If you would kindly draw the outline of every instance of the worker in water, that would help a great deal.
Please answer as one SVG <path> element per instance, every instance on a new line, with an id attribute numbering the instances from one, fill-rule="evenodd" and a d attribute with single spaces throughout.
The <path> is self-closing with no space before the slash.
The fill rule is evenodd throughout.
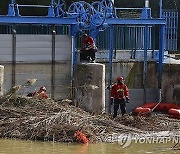
<path id="1" fill-rule="evenodd" d="M 83 47 L 80 51 L 80 61 L 83 61 L 94 62 L 95 58 L 95 52 L 97 52 L 97 48 L 95 44 L 94 39 L 86 34 L 83 34 L 82 39 Z"/>
<path id="2" fill-rule="evenodd" d="M 46 87 L 42 86 L 43 87 L 40 87 L 39 91 L 31 93 L 30 93 L 26 96 L 31 97 L 36 97 L 40 99 L 47 99 L 48 97 L 48 95 L 46 93 Z"/>
<path id="3" fill-rule="evenodd" d="M 129 103 L 129 91 L 123 80 L 123 77 L 119 76 L 118 78 L 117 76 L 117 83 L 116 83 L 112 86 L 111 93 L 111 104 L 114 104 L 114 113 L 113 117 L 114 119 L 117 115 L 117 113 L 120 105 L 121 112 L 123 116 L 126 112 L 126 103 Z"/>

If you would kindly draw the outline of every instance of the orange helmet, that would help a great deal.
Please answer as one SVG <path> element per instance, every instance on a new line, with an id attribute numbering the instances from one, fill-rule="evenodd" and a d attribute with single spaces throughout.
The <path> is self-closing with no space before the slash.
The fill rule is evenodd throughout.
<path id="1" fill-rule="evenodd" d="M 46 87 L 43 86 L 41 87 L 40 88 L 41 91 L 46 91 Z"/>
<path id="2" fill-rule="evenodd" d="M 123 81 L 123 77 L 119 76 L 118 78 L 117 76 L 117 81 L 122 82 Z"/>

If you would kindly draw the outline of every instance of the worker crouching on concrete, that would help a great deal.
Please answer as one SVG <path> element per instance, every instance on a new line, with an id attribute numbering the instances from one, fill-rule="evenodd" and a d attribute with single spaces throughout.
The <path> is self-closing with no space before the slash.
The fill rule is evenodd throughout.
<path id="1" fill-rule="evenodd" d="M 84 47 L 80 50 L 80 61 L 84 61 L 93 62 L 95 61 L 95 52 L 97 52 L 97 48 L 95 44 L 94 39 L 86 34 L 84 34 L 82 38 L 82 42 Z"/>
<path id="2" fill-rule="evenodd" d="M 120 107 L 122 115 L 124 115 L 126 112 L 126 103 L 129 103 L 129 91 L 127 87 L 124 83 L 123 81 L 123 77 L 119 76 L 118 78 L 117 76 L 117 83 L 116 83 L 112 86 L 111 95 L 111 101 L 112 105 L 114 102 L 114 113 L 113 117 L 114 119 L 117 115 L 118 110 L 119 108 L 119 104 L 120 106 Z"/>

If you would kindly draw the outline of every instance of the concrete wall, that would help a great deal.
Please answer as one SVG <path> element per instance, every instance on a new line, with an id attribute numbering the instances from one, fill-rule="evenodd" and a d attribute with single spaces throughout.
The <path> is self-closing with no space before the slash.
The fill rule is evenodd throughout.
<path id="1" fill-rule="evenodd" d="M 143 61 L 144 59 L 144 50 L 116 50 L 116 52 L 114 52 L 113 57 L 114 59 L 124 61 L 134 60 L 139 61 Z M 159 58 L 159 51 L 157 50 L 148 50 L 147 55 L 147 59 L 153 61 L 157 61 Z M 99 58 L 100 60 L 103 59 L 108 59 L 109 57 L 109 50 L 101 50 L 103 51 L 99 51 L 96 53 L 96 57 L 97 61 Z M 167 55 L 168 53 L 168 51 L 166 51 L 165 50 L 164 55 Z"/>
<path id="2" fill-rule="evenodd" d="M 137 107 L 142 105 L 144 102 L 144 97 L 146 97 L 146 102 L 158 102 L 160 98 L 160 92 L 158 88 L 158 68 L 157 70 L 158 64 L 155 62 L 148 62 L 147 69 L 147 76 L 146 91 L 144 91 L 142 82 L 143 80 L 143 63 L 141 62 L 120 62 L 116 63 L 113 63 L 113 69 L 112 79 L 114 83 L 116 81 L 116 77 L 120 75 L 124 77 L 125 78 L 125 82 L 129 88 L 130 92 L 130 104 L 127 104 L 127 111 L 131 111 Z M 162 102 L 172 102 L 176 104 L 180 104 L 180 69 L 179 64 L 163 64 L 162 88 Z M 106 96 L 106 100 L 108 100 L 108 91 L 107 89 Z M 108 69 L 108 64 L 106 64 L 107 68 L 106 74 L 108 74 Z M 106 80 L 108 79 L 108 75 L 107 76 Z"/>
<path id="3" fill-rule="evenodd" d="M 0 96 L 4 95 L 3 94 L 3 90 L 4 80 L 4 66 L 0 65 Z"/>
<path id="4" fill-rule="evenodd" d="M 55 35 L 55 47 L 54 45 L 55 52 L 54 57 L 55 55 L 54 63 L 52 63 L 52 58 L 53 56 L 52 51 L 53 47 L 52 36 L 50 35 L 16 35 L 14 39 L 16 48 L 14 50 L 12 45 L 13 39 L 12 35 L 0 35 L 0 64 L 4 65 L 5 67 L 4 92 L 8 91 L 14 83 L 16 85 L 25 83 L 27 79 L 36 78 L 37 80 L 34 86 L 28 89 L 24 89 L 24 90 L 20 92 L 26 95 L 29 92 L 39 89 L 39 87 L 43 85 L 47 87 L 47 91 L 49 96 L 54 95 L 54 97 L 61 99 L 66 98 L 70 95 L 71 65 L 71 50 L 72 46 L 71 37 L 66 35 Z M 13 52 L 15 53 L 15 57 L 13 57 Z M 51 92 L 55 91 L 55 93 Z"/>
<path id="5" fill-rule="evenodd" d="M 71 50 L 72 46 L 71 37 L 67 36 L 59 35 L 55 36 L 55 65 L 52 64 L 52 47 L 53 49 L 52 36 L 50 35 L 17 35 L 14 37 L 11 35 L 0 35 L 0 64 L 5 67 L 4 72 L 4 91 L 8 91 L 13 84 L 17 85 L 25 83 L 27 79 L 32 78 L 36 78 L 38 79 L 36 83 L 33 87 L 28 89 L 24 89 L 21 93 L 26 94 L 35 90 L 44 84 L 47 88 L 47 91 L 50 96 L 53 94 L 55 98 L 61 99 L 65 98 L 69 98 L 71 85 L 70 83 L 71 77 Z M 144 90 L 142 89 L 143 63 L 141 62 L 136 62 L 132 61 L 124 62 L 113 62 L 112 77 L 113 82 L 115 82 L 117 76 L 122 75 L 125 79 L 125 81 L 129 88 L 130 92 L 131 104 L 126 106 L 131 110 L 143 103 L 144 95 Z M 180 81 L 179 76 L 180 74 L 179 65 L 164 64 L 163 76 L 162 83 L 162 91 L 163 101 L 168 102 L 174 102 L 178 103 L 180 101 L 179 94 Z M 158 101 L 158 95 L 159 95 L 157 87 L 157 66 L 156 62 L 148 62 L 147 81 L 146 87 L 147 91 L 146 101 Z M 101 61 L 100 62 L 106 64 L 106 85 L 108 85 L 109 72 L 108 63 Z M 15 41 L 15 63 L 13 63 L 13 38 Z M 106 101 L 108 96 L 108 91 L 106 88 Z M 128 58 L 132 54 L 128 53 Z"/>
<path id="6" fill-rule="evenodd" d="M 143 87 L 143 62 L 133 62 L 135 61 L 122 62 L 118 61 L 120 62 L 114 62 L 112 65 L 112 82 L 116 82 L 116 78 L 119 76 L 123 76 L 125 80 L 125 82 L 130 89 L 139 89 Z M 157 67 L 157 63 L 155 62 L 148 62 L 147 69 L 147 77 L 146 88 L 157 88 L 158 82 L 157 74 L 158 72 Z M 106 75 L 106 80 L 108 83 L 109 74 L 108 76 L 109 68 L 109 64 L 107 63 L 105 63 L 106 67 L 106 71 L 107 77 Z"/>
<path id="7" fill-rule="evenodd" d="M 29 93 L 39 89 L 39 87 L 43 85 L 46 86 L 48 95 L 51 96 L 53 87 L 52 84 L 52 69 L 51 64 L 45 63 L 47 64 L 40 64 L 34 63 L 32 64 L 28 63 L 25 63 L 21 64 L 17 64 L 16 67 L 15 85 L 20 85 L 24 84 L 27 80 L 28 79 L 33 79 L 33 78 L 37 79 L 36 83 L 31 87 L 23 89 L 24 90 L 19 92 L 25 95 Z M 71 75 L 70 67 L 71 63 L 58 63 L 55 65 L 54 78 L 55 85 L 54 88 L 55 91 L 54 96 L 56 98 L 61 99 L 69 97 L 70 93 L 70 82 L 71 78 L 70 73 Z M 12 65 L 10 64 L 4 64 L 4 92 L 8 91 L 12 85 Z"/>
<path id="8" fill-rule="evenodd" d="M 163 85 L 162 87 L 163 101 L 169 102 L 173 102 L 180 105 L 180 64 L 164 64 L 163 74 L 162 81 L 162 85 Z"/>
<path id="9" fill-rule="evenodd" d="M 78 64 L 75 70 L 75 76 L 74 83 L 76 106 L 78 106 L 89 112 L 102 113 L 105 111 L 105 65 L 97 63 L 82 63 Z"/>
<path id="10" fill-rule="evenodd" d="M 112 65 L 112 83 L 116 82 L 116 78 L 119 76 L 123 76 L 125 80 L 125 82 L 129 89 L 130 97 L 130 103 L 128 104 L 126 104 L 127 111 L 129 112 L 133 111 L 136 107 L 140 106 L 145 103 L 148 102 L 158 102 L 159 100 L 159 89 L 157 88 L 158 84 L 157 80 L 157 66 L 156 62 L 149 62 L 147 66 L 147 79 L 146 88 L 144 91 L 143 86 L 143 62 L 134 62 L 131 61 L 127 62 L 114 62 Z M 109 95 L 109 91 L 110 90 L 106 89 L 106 111 L 107 111 L 110 105 L 108 102 Z M 106 87 L 108 84 L 108 80 L 109 76 L 108 72 L 108 63 L 106 63 Z"/>
<path id="11" fill-rule="evenodd" d="M 52 45 L 53 47 L 52 40 L 52 36 L 50 35 L 17 35 L 15 36 L 16 44 L 16 62 L 19 63 L 23 62 L 27 63 L 28 62 L 32 63 L 37 62 L 35 63 L 46 62 L 50 62 L 52 58 Z M 55 53 L 56 61 L 71 61 L 71 37 L 66 35 L 56 35 L 55 38 Z M 1 64 L 3 62 L 7 63 L 8 62 L 12 62 L 13 44 L 12 46 L 13 36 L 9 34 L 3 35 L 1 33 L 0 38 L 0 60 Z"/>

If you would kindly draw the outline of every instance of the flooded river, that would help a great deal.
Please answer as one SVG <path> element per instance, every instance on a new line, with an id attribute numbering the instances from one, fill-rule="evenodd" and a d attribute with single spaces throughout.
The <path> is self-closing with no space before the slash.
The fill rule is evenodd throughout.
<path id="1" fill-rule="evenodd" d="M 164 144 L 160 143 L 153 144 L 145 143 L 132 143 L 127 147 L 123 148 L 118 142 L 112 143 L 106 143 L 90 144 L 86 145 L 74 144 L 70 144 L 56 143 L 48 142 L 28 141 L 16 140 L 4 139 L 0 139 L 0 154 L 62 154 L 112 154 L 116 154 L 120 153 L 129 154 L 143 154 L 147 153 L 149 154 L 153 153 L 164 154 L 166 153 L 171 154 L 176 153 L 180 153 L 180 150 L 172 150 L 171 147 L 175 145 L 172 143 L 168 143 Z"/>

